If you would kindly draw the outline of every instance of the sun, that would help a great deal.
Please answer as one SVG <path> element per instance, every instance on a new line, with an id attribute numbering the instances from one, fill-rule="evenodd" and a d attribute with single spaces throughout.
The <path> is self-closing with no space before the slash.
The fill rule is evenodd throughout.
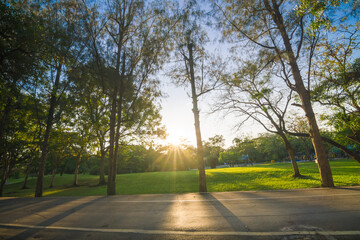
<path id="1" fill-rule="evenodd" d="M 165 141 L 170 145 L 178 146 L 182 144 L 184 141 L 182 140 L 184 140 L 181 136 L 177 136 L 169 134 L 171 135 L 167 136 Z"/>
<path id="2" fill-rule="evenodd" d="M 176 124 L 170 123 L 166 125 L 166 138 L 162 140 L 162 143 L 167 145 L 180 146 L 187 146 L 191 145 L 194 146 L 195 140 L 195 139 L 192 128 L 182 124 Z"/>
<path id="3" fill-rule="evenodd" d="M 192 145 L 190 140 L 184 135 L 188 132 L 182 131 L 180 130 L 182 129 L 178 129 L 170 131 L 169 131 L 167 136 L 165 140 L 165 143 L 169 145 L 178 146 Z"/>

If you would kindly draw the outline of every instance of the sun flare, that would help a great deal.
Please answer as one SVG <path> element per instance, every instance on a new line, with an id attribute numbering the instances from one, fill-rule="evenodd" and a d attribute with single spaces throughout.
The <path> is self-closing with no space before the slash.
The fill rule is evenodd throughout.
<path id="1" fill-rule="evenodd" d="M 170 145 L 178 146 L 182 144 L 184 142 L 184 138 L 178 136 L 171 135 L 167 136 L 166 141 L 166 143 L 168 143 Z"/>
<path id="2" fill-rule="evenodd" d="M 188 145 L 192 145 L 188 138 L 186 136 L 187 132 L 181 129 L 177 129 L 168 132 L 168 136 L 166 137 L 165 142 L 166 144 L 175 146 Z"/>

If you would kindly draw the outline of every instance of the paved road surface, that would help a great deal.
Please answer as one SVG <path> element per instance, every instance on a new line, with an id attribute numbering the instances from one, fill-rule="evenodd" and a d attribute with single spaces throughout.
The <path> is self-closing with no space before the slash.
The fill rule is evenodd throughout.
<path id="1" fill-rule="evenodd" d="M 199 193 L 150 195 L 132 195 L 105 197 L 100 196 L 82 197 L 46 197 L 38 199 L 30 198 L 0 198 L 0 239 L 154 239 L 282 239 L 286 240 L 301 239 L 360 239 L 360 187 L 348 188 L 296 190 L 282 191 L 258 191 L 197 194 Z"/>

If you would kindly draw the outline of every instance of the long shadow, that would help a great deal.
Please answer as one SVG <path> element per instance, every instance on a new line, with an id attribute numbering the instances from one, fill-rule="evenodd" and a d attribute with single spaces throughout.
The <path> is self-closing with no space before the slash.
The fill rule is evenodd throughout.
<path id="1" fill-rule="evenodd" d="M 104 225 L 107 227 L 118 228 L 129 228 L 152 229 L 161 229 L 169 225 L 173 226 L 174 221 L 176 221 L 176 216 L 172 215 L 177 206 L 178 202 L 176 200 L 177 195 L 166 195 L 166 198 L 161 197 L 164 195 L 161 194 L 157 195 L 119 195 L 115 198 L 108 198 L 106 204 L 109 206 L 113 205 L 116 208 L 105 218 L 98 219 L 98 225 Z M 118 214 L 111 214 L 116 212 Z"/>
<path id="2" fill-rule="evenodd" d="M 69 201 L 71 201 L 71 199 L 51 199 L 45 198 L 41 199 L 27 198 L 22 198 L 20 199 L 12 199 L 1 205 L 0 206 L 0 214 L 9 213 L 12 211 L 22 211 L 22 215 L 25 211 L 34 212 L 38 212 L 36 211 L 47 209 L 59 204 L 63 204 Z"/>
<path id="3" fill-rule="evenodd" d="M 240 232 L 249 231 L 249 230 L 245 224 L 235 215 L 226 207 L 219 201 L 210 193 L 205 193 L 203 194 L 202 194 L 204 198 L 208 200 L 211 205 L 218 211 L 229 224 L 232 228 L 235 231 Z"/>
<path id="4" fill-rule="evenodd" d="M 102 197 L 100 198 L 94 199 L 90 201 L 86 202 L 68 210 L 63 212 L 36 225 L 37 226 L 49 226 L 56 222 L 57 222 L 66 217 L 94 203 L 95 202 L 105 198 L 106 197 Z M 11 240 L 20 239 L 26 239 L 30 237 L 36 233 L 42 230 L 43 229 L 28 229 L 10 238 Z"/>
<path id="5" fill-rule="evenodd" d="M 345 187 L 335 187 L 335 189 L 352 190 L 350 191 L 360 191 L 360 188 Z"/>
<path id="6" fill-rule="evenodd" d="M 30 202 L 29 201 L 29 199 L 15 199 L 17 198 L 13 199 L 3 200 L 0 204 L 0 214 L 2 213 L 11 211 L 15 209 L 21 208 L 27 206 L 27 207 L 38 203 L 37 201 Z M 32 199 L 30 200 L 31 201 Z"/>
<path id="7" fill-rule="evenodd" d="M 288 192 L 287 195 L 279 194 L 274 195 L 266 191 L 260 191 L 258 192 L 242 192 L 240 196 L 247 198 L 257 206 L 257 209 L 263 209 L 263 212 L 252 213 L 248 211 L 245 214 L 252 217 L 257 217 L 263 224 L 260 229 L 255 229 L 258 231 L 268 231 L 266 226 L 272 226 L 272 219 L 277 219 L 279 230 L 285 227 L 290 227 L 292 231 L 315 230 L 355 230 L 359 229 L 356 219 L 358 219 L 360 212 L 358 208 L 353 209 L 343 208 L 340 204 L 341 200 L 340 199 L 335 202 L 333 197 L 329 198 L 331 202 L 325 200 L 323 194 L 318 195 L 320 196 L 313 195 L 309 192 Z M 322 200 L 314 200 L 317 198 L 323 198 Z M 285 198 L 288 196 L 292 198 Z"/>

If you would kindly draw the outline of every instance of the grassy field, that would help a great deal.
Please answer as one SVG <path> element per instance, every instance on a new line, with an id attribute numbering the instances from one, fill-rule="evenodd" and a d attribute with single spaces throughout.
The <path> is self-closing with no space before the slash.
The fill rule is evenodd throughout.
<path id="1" fill-rule="evenodd" d="M 302 179 L 295 179 L 291 177 L 292 173 L 291 164 L 287 163 L 265 164 L 248 167 L 243 167 L 227 168 L 206 170 L 208 192 L 260 190 L 290 189 L 320 187 L 320 178 L 317 166 L 314 162 L 307 162 L 305 163 L 299 163 L 300 173 L 306 177 Z M 117 175 L 117 194 L 139 194 L 162 193 L 177 193 L 196 192 L 198 188 L 198 176 L 197 171 L 176 171 L 172 172 L 160 172 L 125 174 Z M 45 176 L 44 188 L 44 196 L 75 196 L 106 195 L 106 186 L 98 186 L 98 177 L 90 175 L 79 175 L 79 187 L 72 187 L 73 175 L 55 176 L 54 188 L 48 189 L 50 176 Z M 334 181 L 336 186 L 347 186 L 360 185 L 360 164 L 353 160 L 338 160 L 330 162 L 332 169 Z M 21 179 L 10 179 L 11 184 L 5 185 L 4 196 L 10 196 L 33 197 L 34 193 L 36 178 L 30 178 L 28 183 L 29 189 L 21 190 L 22 184 Z"/>

